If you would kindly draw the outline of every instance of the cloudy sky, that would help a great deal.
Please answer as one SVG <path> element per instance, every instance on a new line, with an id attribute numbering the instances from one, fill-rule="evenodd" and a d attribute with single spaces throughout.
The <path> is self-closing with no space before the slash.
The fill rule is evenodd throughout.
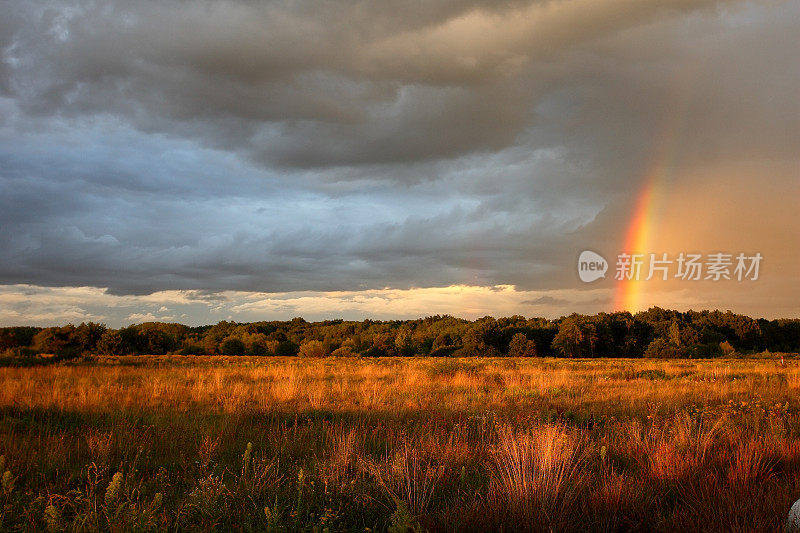
<path id="1" fill-rule="evenodd" d="M 643 306 L 727 309 L 764 317 L 800 316 L 800 232 L 797 213 L 800 179 L 800 0 L 751 2 L 699 0 L 463 0 L 127 1 L 79 2 L 7 0 L 0 18 L 0 325 L 50 325 L 94 319 L 115 326 L 153 319 L 193 324 L 292 318 L 403 318 L 445 313 L 472 318 L 487 315 L 545 316 L 614 310 L 621 284 L 613 279 L 617 254 L 624 250 L 641 192 L 654 184 L 645 252 L 763 254 L 759 280 L 637 282 Z M 607 278 L 588 284 L 579 281 L 576 262 L 581 250 L 595 250 L 610 262 Z"/>

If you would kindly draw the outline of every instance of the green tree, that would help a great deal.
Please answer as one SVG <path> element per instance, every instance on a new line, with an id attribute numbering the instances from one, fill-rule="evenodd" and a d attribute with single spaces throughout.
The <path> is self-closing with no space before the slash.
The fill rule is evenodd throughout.
<path id="1" fill-rule="evenodd" d="M 82 351 L 82 347 L 78 341 L 75 332 L 76 329 L 74 325 L 70 324 L 66 326 L 47 328 L 42 330 L 35 335 L 33 339 L 33 345 L 35 350 L 39 353 L 53 354 L 59 357 L 69 358 L 79 356 Z"/>
<path id="2" fill-rule="evenodd" d="M 598 339 L 596 327 L 586 316 L 574 314 L 561 320 L 559 324 L 558 331 L 553 341 L 553 347 L 565 357 L 594 357 L 597 355 L 595 350 Z"/>
<path id="3" fill-rule="evenodd" d="M 113 330 L 106 330 L 99 340 L 96 349 L 99 354 L 104 355 L 123 355 L 132 353 L 132 349 L 125 341 L 119 331 Z"/>
<path id="4" fill-rule="evenodd" d="M 681 329 L 679 324 L 677 320 L 673 320 L 670 325 L 668 331 L 669 337 L 669 341 L 676 346 L 681 346 Z"/>
<path id="5" fill-rule="evenodd" d="M 502 336 L 496 320 L 492 317 L 484 317 L 472 323 L 464 333 L 462 337 L 462 348 L 458 354 L 464 356 L 495 356 L 499 355 L 498 347 L 502 342 Z"/>
<path id="6" fill-rule="evenodd" d="M 536 346 L 534 342 L 528 339 L 524 333 L 515 333 L 513 336 L 509 344 L 509 349 L 508 354 L 512 357 L 535 357 L 537 354 Z"/>

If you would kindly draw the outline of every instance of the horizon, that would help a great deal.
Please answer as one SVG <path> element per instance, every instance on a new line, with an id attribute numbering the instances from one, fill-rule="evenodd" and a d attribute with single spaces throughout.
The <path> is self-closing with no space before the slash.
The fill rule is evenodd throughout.
<path id="1" fill-rule="evenodd" d="M 309 319 L 299 315 L 289 318 L 256 320 L 243 322 L 232 320 L 223 319 L 215 323 L 186 323 L 174 321 L 139 321 L 115 325 L 102 322 L 84 321 L 73 321 L 54 324 L 20 324 L 0 325 L 0 329 L 7 328 L 32 328 L 45 329 L 94 323 L 112 329 L 122 329 L 147 324 L 177 325 L 192 328 L 212 327 L 222 322 L 240 325 L 246 325 L 262 323 L 291 323 L 299 319 L 309 324 L 319 324 L 335 322 L 346 323 L 350 322 L 357 323 L 371 322 L 376 323 L 403 322 L 415 322 L 430 319 L 442 319 L 451 318 L 467 322 L 474 323 L 486 318 L 498 320 L 520 317 L 528 321 L 539 320 L 544 320 L 550 323 L 557 323 L 574 315 L 592 318 L 604 315 L 628 314 L 635 319 L 638 316 L 655 310 L 670 313 L 678 313 L 682 315 L 719 313 L 724 315 L 729 313 L 756 321 L 763 320 L 768 322 L 793 321 L 800 321 L 800 317 L 782 317 L 770 318 L 740 314 L 731 310 L 713 309 L 691 309 L 683 311 L 654 306 L 647 309 L 632 313 L 628 311 L 601 311 L 591 314 L 573 312 L 568 314 L 550 317 L 532 315 L 528 316 L 520 315 L 486 315 L 470 319 L 465 317 L 451 314 L 439 314 L 402 318 L 380 318 L 368 317 L 347 319 L 340 317 Z"/>

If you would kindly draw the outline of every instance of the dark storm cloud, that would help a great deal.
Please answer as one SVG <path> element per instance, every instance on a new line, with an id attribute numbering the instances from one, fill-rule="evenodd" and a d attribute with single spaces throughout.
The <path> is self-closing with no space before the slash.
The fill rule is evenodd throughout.
<path id="1" fill-rule="evenodd" d="M 796 140 L 800 134 L 800 63 L 796 62 L 799 2 L 584 0 L 485 2 L 455 0 L 419 3 L 407 0 L 380 2 L 6 2 L 0 27 L 0 283 L 108 287 L 111 294 L 143 294 L 166 289 L 194 289 L 199 301 L 223 290 L 260 291 L 336 290 L 513 284 L 529 290 L 575 287 L 573 262 L 581 249 L 616 251 L 628 220 L 631 202 L 654 159 L 668 160 L 676 182 L 720 161 L 769 159 L 797 169 Z M 779 202 L 797 175 L 770 175 Z"/>
<path id="2" fill-rule="evenodd" d="M 57 113 L 71 116 L 102 112 L 118 115 L 140 128 L 189 135 L 217 147 L 242 150 L 267 163 L 301 167 L 403 161 L 454 156 L 478 150 L 492 151 L 509 145 L 531 123 L 534 105 L 551 91 L 570 67 L 566 54 L 586 44 L 656 19 L 721 3 L 708 0 L 674 0 L 652 4 L 626 0 L 545 2 L 478 5 L 474 2 L 447 2 L 426 16 L 402 3 L 388 2 L 369 7 L 353 2 L 273 3 L 235 2 L 116 2 L 38 5 L 24 2 L 13 5 L 21 23 L 4 30 L 6 65 L 12 66 L 3 85 L 27 112 L 42 115 Z"/>

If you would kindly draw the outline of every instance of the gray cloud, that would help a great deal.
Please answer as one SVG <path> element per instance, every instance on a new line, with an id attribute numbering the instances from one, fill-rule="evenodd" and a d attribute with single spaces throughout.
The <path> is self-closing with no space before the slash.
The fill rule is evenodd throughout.
<path id="1" fill-rule="evenodd" d="M 142 294 L 171 289 L 206 291 L 313 291 L 512 284 L 529 291 L 576 287 L 571 265 L 582 248 L 612 253 L 621 246 L 634 195 L 656 165 L 674 188 L 740 162 L 767 162 L 785 170 L 768 176 L 775 206 L 787 202 L 796 187 L 796 140 L 800 135 L 800 64 L 796 60 L 800 2 L 581 0 L 489 2 L 451 0 L 421 4 L 406 1 L 372 2 L 7 2 L 0 33 L 0 283 L 108 287 L 111 294 Z"/>
<path id="2" fill-rule="evenodd" d="M 424 15 L 398 1 L 365 8 L 362 3 L 142 2 L 51 4 L 15 3 L 21 23 L 4 31 L 13 35 L 4 55 L 11 72 L 4 84 L 26 112 L 38 115 L 112 113 L 143 129 L 187 135 L 220 148 L 241 150 L 266 163 L 298 167 L 402 162 L 456 156 L 478 150 L 491 151 L 508 146 L 535 120 L 535 104 L 570 82 L 571 75 L 588 76 L 595 65 L 578 65 L 569 55 L 589 51 L 599 42 L 651 22 L 723 3 L 710 0 L 675 0 L 650 4 L 627 0 L 541 2 L 479 5 L 474 2 L 448 2 Z"/>
<path id="3" fill-rule="evenodd" d="M 528 300 L 524 300 L 519 303 L 526 305 L 538 306 L 543 305 L 549 306 L 552 305 L 562 305 L 570 303 L 568 300 L 561 298 L 557 298 L 549 296 L 542 296 L 537 298 Z"/>

